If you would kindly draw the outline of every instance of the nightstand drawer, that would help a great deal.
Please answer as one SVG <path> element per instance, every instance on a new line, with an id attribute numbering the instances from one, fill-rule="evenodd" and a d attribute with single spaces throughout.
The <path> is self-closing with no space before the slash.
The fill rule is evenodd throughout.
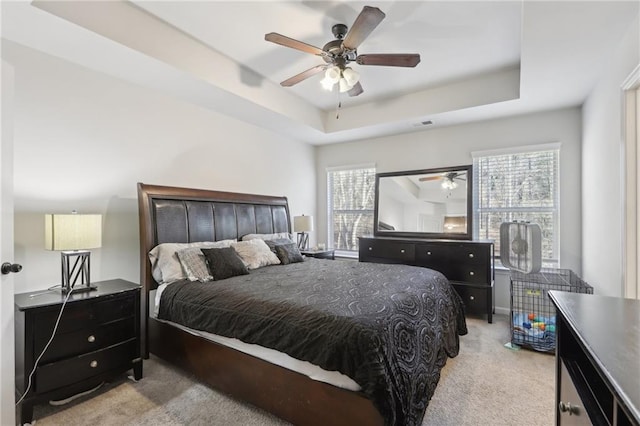
<path id="1" fill-rule="evenodd" d="M 104 348 L 129 339 L 136 336 L 135 317 L 130 317 L 96 327 L 89 327 L 82 330 L 69 333 L 57 333 L 41 360 L 41 364 L 51 362 L 63 358 L 82 354 Z M 35 353 L 40 353 L 50 338 L 50 336 L 42 336 L 42 334 L 40 339 L 34 343 Z"/>
<path id="2" fill-rule="evenodd" d="M 45 392 L 61 387 L 81 381 L 84 379 L 104 373 L 111 370 L 120 369 L 125 366 L 132 365 L 132 361 L 136 358 L 138 341 L 135 339 L 129 339 L 131 340 L 90 353 L 41 366 L 37 368 L 35 376 L 35 390 L 40 393 Z"/>
<path id="3" fill-rule="evenodd" d="M 460 296 L 465 306 L 465 313 L 470 313 L 481 314 L 486 313 L 487 309 L 488 299 L 489 292 L 485 289 L 477 287 L 473 287 L 464 285 L 457 285 L 453 284 L 454 288 Z"/>
<path id="4" fill-rule="evenodd" d="M 120 297 L 107 300 L 90 303 L 69 303 L 66 305 L 56 333 L 65 333 L 89 328 L 93 325 L 95 326 L 120 319 L 133 316 L 135 312 L 134 303 L 134 298 L 130 297 Z M 48 309 L 37 314 L 35 318 L 35 336 L 36 342 L 42 339 L 49 339 L 60 311 L 60 306 L 53 309 Z"/>

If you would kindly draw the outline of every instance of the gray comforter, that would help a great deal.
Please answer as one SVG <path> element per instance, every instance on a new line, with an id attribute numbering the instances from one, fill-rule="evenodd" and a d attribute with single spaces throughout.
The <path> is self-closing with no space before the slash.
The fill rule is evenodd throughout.
<path id="1" fill-rule="evenodd" d="M 180 282 L 169 285 L 162 294 L 158 318 L 270 348 L 286 353 L 295 358 L 308 361 L 325 369 L 339 371 L 353 379 L 381 413 L 387 425 L 420 425 L 447 358 L 456 356 L 459 349 L 459 336 L 467 333 L 461 300 L 445 277 L 434 270 L 410 266 L 309 259 L 302 263 L 269 266 L 254 270 L 250 274 L 212 282 Z"/>

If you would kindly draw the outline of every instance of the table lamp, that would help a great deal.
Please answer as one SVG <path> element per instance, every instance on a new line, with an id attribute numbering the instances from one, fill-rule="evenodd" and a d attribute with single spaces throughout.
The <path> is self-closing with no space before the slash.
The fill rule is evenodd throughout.
<path id="1" fill-rule="evenodd" d="M 90 253 L 89 249 L 101 247 L 101 240 L 102 216 L 98 214 L 45 214 L 45 249 L 61 251 L 62 272 L 61 291 L 65 294 L 71 291 L 79 292 L 94 291 L 97 287 L 90 285 Z M 79 278 L 81 286 L 75 287 Z"/>
<path id="2" fill-rule="evenodd" d="M 300 250 L 307 250 L 309 246 L 309 236 L 308 232 L 313 231 L 313 216 L 307 216 L 304 215 L 300 216 L 294 216 L 294 232 L 298 232 L 297 242 Z"/>

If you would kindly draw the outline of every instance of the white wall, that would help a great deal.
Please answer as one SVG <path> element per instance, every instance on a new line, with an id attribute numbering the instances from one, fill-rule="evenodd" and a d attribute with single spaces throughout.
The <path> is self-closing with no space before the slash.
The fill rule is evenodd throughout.
<path id="1" fill-rule="evenodd" d="M 622 140 L 622 96 L 621 85 L 640 62 L 640 25 L 637 17 L 623 40 L 611 52 L 611 56 L 602 60 L 606 65 L 606 69 L 583 106 L 583 151 L 582 155 L 583 169 L 582 207 L 583 211 L 583 274 L 587 282 L 599 283 L 597 289 L 600 294 L 619 297 L 623 295 L 622 247 L 623 243 L 622 228 L 623 209 Z"/>
<path id="2" fill-rule="evenodd" d="M 15 67 L 15 259 L 25 267 L 16 277 L 16 293 L 46 288 L 60 283 L 60 253 L 44 250 L 44 213 L 67 213 L 73 210 L 103 214 L 103 248 L 92 250 L 92 281 L 119 277 L 139 283 L 139 243 L 136 182 L 274 195 L 289 196 L 291 215 L 315 211 L 315 176 L 308 171 L 314 168 L 314 152 L 312 147 L 228 117 L 60 60 L 3 40 L 1 56 Z"/>
<path id="3" fill-rule="evenodd" d="M 332 166 L 368 163 L 375 163 L 377 172 L 400 171 L 472 164 L 471 152 L 485 150 L 553 142 L 561 142 L 560 163 L 560 255 L 561 267 L 571 269 L 580 275 L 582 266 L 581 253 L 581 113 L 579 107 L 561 110 L 435 129 L 389 137 L 316 147 L 317 189 L 318 193 L 317 204 L 319 212 L 326 212 L 326 168 Z M 509 310 L 509 282 L 506 274 L 499 273 L 496 280 L 496 306 L 498 311 Z M 326 222 L 319 220 L 317 234 L 318 239 L 326 238 Z"/>

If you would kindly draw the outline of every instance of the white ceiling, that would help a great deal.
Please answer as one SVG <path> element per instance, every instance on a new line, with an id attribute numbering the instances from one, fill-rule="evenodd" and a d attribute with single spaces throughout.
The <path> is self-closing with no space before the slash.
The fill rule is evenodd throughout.
<path id="1" fill-rule="evenodd" d="M 77 64 L 140 84 L 303 141 L 319 144 L 421 130 L 420 122 L 431 120 L 435 127 L 582 104 L 607 61 L 607 55 L 619 41 L 634 18 L 638 16 L 638 0 L 618 2 L 606 1 L 494 1 L 389 1 L 385 2 L 325 1 L 200 1 L 70 2 L 40 1 L 2 2 L 2 38 L 78 63 Z M 264 41 L 264 34 L 273 31 L 318 47 L 333 39 L 330 26 L 340 22 L 350 26 L 364 5 L 379 7 L 387 16 L 358 49 L 358 53 L 420 53 L 422 62 L 415 68 L 405 68 L 350 65 L 360 73 L 364 93 L 354 98 L 321 89 L 320 74 L 287 89 L 278 83 L 323 61 L 319 57 Z M 338 101 L 342 105 L 337 118 Z"/>

